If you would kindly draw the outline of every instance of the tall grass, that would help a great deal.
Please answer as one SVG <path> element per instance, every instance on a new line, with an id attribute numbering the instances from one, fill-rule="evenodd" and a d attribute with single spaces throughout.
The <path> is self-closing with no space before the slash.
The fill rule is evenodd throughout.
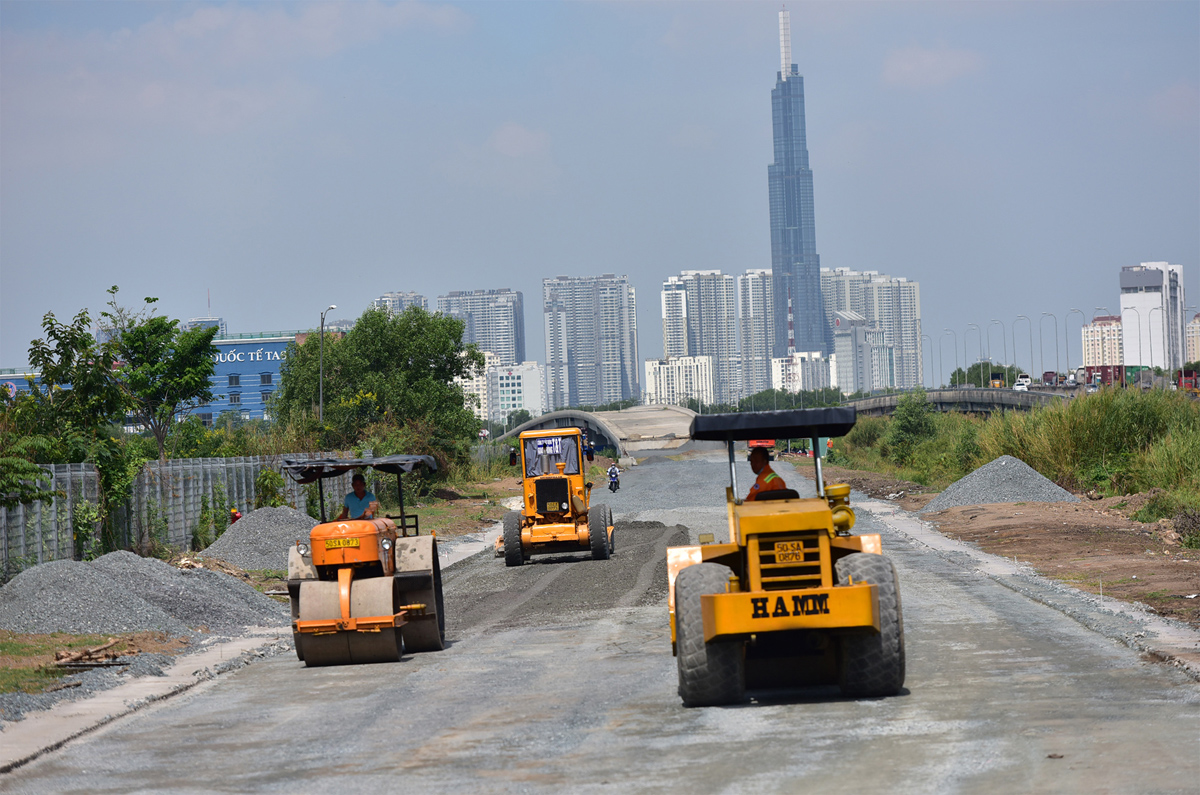
<path id="1" fill-rule="evenodd" d="M 1107 389 L 1026 413 L 997 413 L 986 419 L 955 413 L 934 414 L 935 434 L 900 454 L 889 447 L 889 418 L 865 418 L 835 447 L 853 466 L 881 471 L 932 486 L 945 486 L 1001 455 L 1012 455 L 1066 488 L 1082 491 L 1094 489 L 1103 494 L 1119 494 L 1161 488 L 1174 492 L 1182 503 L 1193 504 L 1200 500 L 1200 403 L 1180 392 Z"/>

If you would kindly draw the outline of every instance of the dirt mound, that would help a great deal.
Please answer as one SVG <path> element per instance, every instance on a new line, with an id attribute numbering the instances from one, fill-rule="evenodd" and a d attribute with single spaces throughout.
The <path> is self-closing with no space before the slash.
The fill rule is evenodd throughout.
<path id="1" fill-rule="evenodd" d="M 1046 478 L 1022 461 L 1014 457 L 1005 455 L 992 461 L 952 484 L 923 508 L 920 513 L 938 511 L 957 506 L 1025 502 L 1053 503 L 1064 502 L 1080 502 L 1077 497 Z"/>
<path id="2" fill-rule="evenodd" d="M 308 515 L 287 507 L 257 509 L 250 512 L 234 523 L 211 545 L 201 553 L 203 557 L 218 558 L 244 570 L 286 570 L 288 549 L 298 540 L 307 539 L 317 522 Z"/>

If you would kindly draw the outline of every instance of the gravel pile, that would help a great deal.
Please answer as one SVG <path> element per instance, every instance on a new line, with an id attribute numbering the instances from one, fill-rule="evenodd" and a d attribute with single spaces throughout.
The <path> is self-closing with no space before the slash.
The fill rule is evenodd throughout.
<path id="1" fill-rule="evenodd" d="M 210 546 L 202 552 L 204 556 L 218 558 L 244 570 L 286 569 L 288 549 L 299 539 L 308 539 L 311 529 L 318 523 L 308 515 L 287 507 L 257 509 L 248 513 L 232 525 Z"/>
<path id="2" fill-rule="evenodd" d="M 143 558 L 125 550 L 106 554 L 90 564 L 117 582 L 130 593 L 157 607 L 193 629 L 203 627 L 210 631 L 229 632 L 245 626 L 279 626 L 286 622 L 285 611 L 282 605 L 267 597 L 245 582 L 221 572 L 204 569 L 179 570 L 157 559 Z"/>
<path id="3" fill-rule="evenodd" d="M 281 626 L 288 622 L 287 608 L 234 577 L 208 570 L 178 570 L 168 564 L 122 551 L 111 553 L 93 562 L 57 561 L 35 566 L 16 576 L 0 590 L 0 629 L 29 633 L 63 632 L 76 634 L 113 633 L 159 630 L 178 636 L 188 635 L 194 629 L 229 631 L 245 626 Z"/>
<path id="4" fill-rule="evenodd" d="M 1014 457 L 1004 455 L 983 466 L 951 485 L 922 509 L 921 514 L 966 505 L 1025 502 L 1079 502 L 1078 498 L 1046 478 L 1022 461 Z"/>

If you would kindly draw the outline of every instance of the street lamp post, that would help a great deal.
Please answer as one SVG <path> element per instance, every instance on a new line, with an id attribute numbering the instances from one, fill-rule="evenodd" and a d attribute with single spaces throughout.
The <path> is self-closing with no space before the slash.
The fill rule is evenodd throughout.
<path id="1" fill-rule="evenodd" d="M 1025 319 L 1028 327 L 1030 348 L 1030 370 L 1033 370 L 1033 363 L 1032 326 L 1031 320 L 1026 316 L 1022 314 L 1016 317 L 1012 324 L 1012 330 L 1014 345 L 1014 361 L 1016 357 L 1016 347 L 1015 330 L 1016 320 Z"/>
<path id="2" fill-rule="evenodd" d="M 1064 320 L 1064 329 L 1066 333 L 1065 341 L 1067 364 L 1067 370 L 1070 371 L 1069 342 L 1069 318 L 1071 314 L 1076 313 L 1080 314 L 1081 318 L 1081 330 L 1082 328 L 1082 324 L 1085 317 L 1084 313 L 1080 310 L 1072 308 L 1067 314 Z M 1081 333 L 1081 348 L 1082 346 L 1082 331 Z M 1081 365 L 1082 363 L 1082 356 L 1081 358 Z"/>
<path id="3" fill-rule="evenodd" d="M 1007 361 L 1007 340 L 1005 336 L 1005 326 L 1003 322 L 993 318 L 989 324 L 989 350 L 990 348 L 990 331 L 991 325 L 997 324 L 1001 325 L 1002 335 L 1002 343 L 1004 358 L 1002 361 L 1002 366 L 1004 369 L 1004 380 L 1005 388 L 1008 388 L 1007 373 L 1008 366 Z M 1014 345 L 1014 355 L 1015 353 L 1015 343 Z"/>
<path id="4" fill-rule="evenodd" d="M 319 422 L 323 423 L 323 352 L 324 332 L 325 316 L 328 311 L 338 308 L 331 304 L 320 315 L 320 328 L 319 381 L 319 407 L 318 416 Z"/>
<path id="5" fill-rule="evenodd" d="M 1122 327 L 1124 330 L 1123 311 L 1132 311 L 1137 315 L 1138 363 L 1139 370 L 1138 375 L 1138 382 L 1141 383 L 1141 368 L 1144 366 L 1143 363 L 1141 347 L 1141 335 L 1140 312 L 1136 307 L 1122 307 Z"/>
<path id="6" fill-rule="evenodd" d="M 1160 321 L 1165 329 L 1165 314 L 1161 305 L 1149 308 L 1147 321 L 1151 362 L 1150 365 L 1152 372 L 1154 367 L 1153 344 L 1154 333 L 1152 327 L 1152 315 L 1155 310 L 1160 311 Z M 1164 349 L 1164 365 L 1168 365 L 1167 356 L 1167 351 Z M 1164 343 L 1166 343 L 1166 338 L 1164 333 Z"/>
<path id="7" fill-rule="evenodd" d="M 981 377 L 981 385 L 982 383 L 982 371 L 983 351 L 982 332 L 979 326 L 973 323 L 967 323 L 968 331 L 972 326 L 976 330 L 979 343 L 979 362 Z M 964 372 L 964 378 L 970 372 L 966 362 L 967 356 L 967 332 L 964 332 L 964 362 L 963 366 Z"/>
<path id="8" fill-rule="evenodd" d="M 1055 374 L 1055 381 L 1060 370 L 1060 365 L 1058 344 L 1058 339 L 1057 318 L 1055 314 L 1047 312 L 1042 312 L 1042 317 L 1039 321 L 1039 343 L 1041 340 L 1041 321 L 1046 316 L 1050 316 L 1054 320 L 1055 336 L 1055 363 L 1056 367 Z M 1044 358 L 1043 360 L 1043 373 L 1044 371 Z"/>
<path id="9" fill-rule="evenodd" d="M 922 355 L 923 353 L 923 346 L 924 340 L 928 340 L 930 343 L 930 357 L 932 360 L 933 354 L 933 340 L 929 335 L 921 334 L 922 344 Z M 929 364 L 931 379 L 932 382 L 932 361 Z M 922 368 L 922 381 L 924 378 L 924 368 Z M 936 384 L 931 384 L 931 388 L 936 387 Z"/>
<path id="10" fill-rule="evenodd" d="M 940 350 L 941 342 L 944 337 L 945 333 L 951 333 L 954 339 L 955 367 L 957 369 L 958 362 L 957 355 L 957 333 L 953 330 L 948 328 L 943 330 L 943 334 L 939 338 L 939 367 L 940 369 L 941 357 Z M 951 380 L 953 380 L 953 372 L 952 374 Z"/>

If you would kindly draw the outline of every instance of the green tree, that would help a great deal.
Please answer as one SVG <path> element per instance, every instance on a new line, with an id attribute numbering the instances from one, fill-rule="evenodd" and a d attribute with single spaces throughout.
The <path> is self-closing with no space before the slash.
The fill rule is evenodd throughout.
<path id="1" fill-rule="evenodd" d="M 130 399 L 135 419 L 151 432 L 157 445 L 159 458 L 164 460 L 167 435 L 179 417 L 201 404 L 213 400 L 211 377 L 214 371 L 214 358 L 218 352 L 212 342 L 217 328 L 181 330 L 177 321 L 145 312 L 131 312 L 116 304 L 118 287 L 110 288 L 110 310 L 101 314 L 111 324 L 112 338 L 109 343 L 119 363 L 118 376 Z M 145 298 L 147 309 L 158 299 Z"/>
<path id="2" fill-rule="evenodd" d="M 1015 382 L 1017 375 L 1023 372 L 1014 366 L 1003 366 L 997 363 L 978 362 L 969 366 L 965 372 L 961 367 L 957 368 L 951 373 L 950 386 L 961 386 L 967 384 L 972 384 L 977 387 L 989 386 L 992 379 L 1004 380 L 1007 386 L 1011 387 Z"/>
<path id="3" fill-rule="evenodd" d="M 326 335 L 324 346 L 324 430 L 333 446 L 352 446 L 366 427 L 378 421 L 400 426 L 421 420 L 434 429 L 436 444 L 452 446 L 473 440 L 480 424 L 468 406 L 463 389 L 453 381 L 483 367 L 482 353 L 462 343 L 463 321 L 412 307 L 396 316 L 382 310 L 369 309 L 343 338 Z M 293 422 L 318 413 L 320 336 L 312 334 L 300 345 L 290 345 L 271 408 L 276 422 Z"/>
<path id="4" fill-rule="evenodd" d="M 916 446 L 921 442 L 936 435 L 936 428 L 933 417 L 934 406 L 928 401 L 925 390 L 918 388 L 903 395 L 898 402 L 884 438 L 889 458 L 901 465 L 908 463 Z"/>
<path id="5" fill-rule="evenodd" d="M 34 462 L 38 455 L 46 455 L 52 446 L 51 439 L 41 435 L 24 436 L 16 433 L 6 411 L 0 414 L 0 506 L 10 508 L 40 500 L 49 500 L 55 496 L 55 492 L 42 487 L 42 483 L 50 479 L 45 470 Z M 7 389 L 0 385 L 0 398 L 8 402 Z"/>
<path id="6" fill-rule="evenodd" d="M 68 449 L 84 446 L 110 425 L 121 421 L 129 404 L 129 397 L 114 373 L 114 361 L 111 349 L 98 343 L 90 332 L 91 318 L 86 310 L 81 310 L 69 325 L 59 322 L 51 311 L 46 313 L 41 324 L 46 338 L 32 341 L 28 353 L 29 363 L 40 378 L 27 377 L 30 391 L 18 396 L 12 408 L 17 430 L 32 434 L 43 434 L 55 440 L 58 454 L 70 457 Z"/>

